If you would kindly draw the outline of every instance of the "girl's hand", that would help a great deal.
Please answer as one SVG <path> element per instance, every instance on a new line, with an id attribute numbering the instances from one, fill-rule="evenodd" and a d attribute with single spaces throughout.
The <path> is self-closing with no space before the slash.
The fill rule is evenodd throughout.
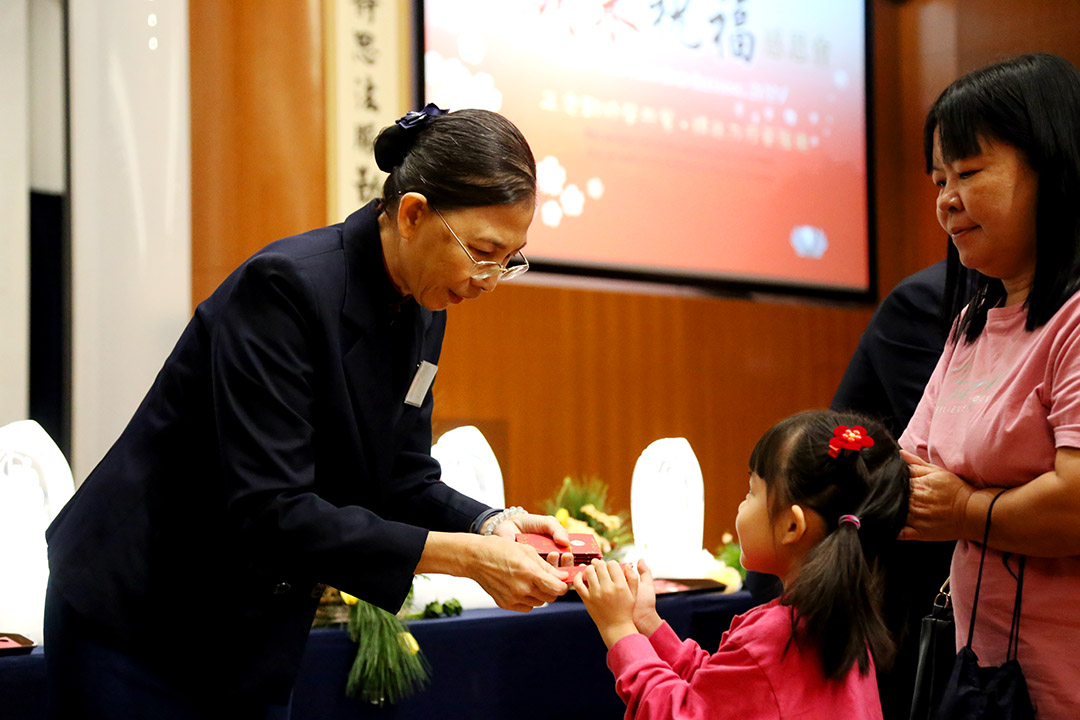
<path id="1" fill-rule="evenodd" d="M 898 539 L 927 541 L 956 540 L 962 536 L 968 502 L 974 490 L 959 477 L 943 468 L 924 461 L 916 455 L 901 450 L 902 457 L 909 463 L 911 490 L 907 522 Z"/>
<path id="2" fill-rule="evenodd" d="M 625 573 L 629 588 L 635 599 L 632 616 L 635 626 L 640 633 L 649 636 L 664 622 L 655 610 L 656 598 L 652 574 L 643 558 L 639 560 L 637 572 L 634 571 L 632 566 L 626 566 Z"/>
<path id="3" fill-rule="evenodd" d="M 606 563 L 596 558 L 574 581 L 574 587 L 583 601 L 587 611 L 597 626 L 606 645 L 610 648 L 619 640 L 629 635 L 638 633 L 633 618 L 635 598 L 630 589 L 623 569 L 619 563 L 614 561 Z"/>

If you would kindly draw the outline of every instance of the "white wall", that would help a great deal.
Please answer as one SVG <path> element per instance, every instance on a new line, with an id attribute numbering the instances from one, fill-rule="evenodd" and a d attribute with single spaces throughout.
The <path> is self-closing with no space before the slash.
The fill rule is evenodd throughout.
<path id="1" fill-rule="evenodd" d="M 31 121 L 29 131 L 30 157 L 30 187 L 36 191 L 60 194 L 66 192 L 65 169 L 65 141 L 64 134 L 65 106 L 63 80 L 63 12 L 61 0 L 29 0 L 30 41 L 29 96 Z"/>
<path id="2" fill-rule="evenodd" d="M 29 96 L 28 92 L 29 22 L 28 0 L 0 0 L 0 303 L 0 425 L 25 418 L 28 412 L 29 294 L 29 240 L 29 164 L 28 139 Z"/>
<path id="3" fill-rule="evenodd" d="M 190 178 L 187 1 L 179 0 L 69 0 L 69 65 L 71 93 L 72 309 L 72 466 L 77 484 L 83 480 L 125 426 L 190 316 Z"/>

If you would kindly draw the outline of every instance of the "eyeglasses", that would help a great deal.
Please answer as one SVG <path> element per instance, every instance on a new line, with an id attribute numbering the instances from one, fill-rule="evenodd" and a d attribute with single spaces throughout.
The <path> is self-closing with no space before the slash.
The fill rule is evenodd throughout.
<path id="1" fill-rule="evenodd" d="M 529 268 L 529 263 L 526 257 L 519 251 L 508 259 L 508 263 L 515 258 L 520 258 L 520 263 L 508 267 L 494 261 L 477 261 L 472 255 L 468 248 L 457 235 L 447 222 L 438 209 L 433 208 L 442 221 L 469 258 L 474 264 L 470 274 L 471 278 L 478 281 L 483 281 L 495 278 L 499 281 L 505 281 L 524 274 Z"/>

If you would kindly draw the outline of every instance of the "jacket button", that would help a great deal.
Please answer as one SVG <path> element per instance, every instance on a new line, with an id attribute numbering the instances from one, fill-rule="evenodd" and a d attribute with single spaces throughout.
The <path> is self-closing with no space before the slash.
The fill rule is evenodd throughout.
<path id="1" fill-rule="evenodd" d="M 274 587 L 273 594 L 278 595 L 286 593 L 291 589 L 291 585 L 286 582 L 280 582 Z"/>

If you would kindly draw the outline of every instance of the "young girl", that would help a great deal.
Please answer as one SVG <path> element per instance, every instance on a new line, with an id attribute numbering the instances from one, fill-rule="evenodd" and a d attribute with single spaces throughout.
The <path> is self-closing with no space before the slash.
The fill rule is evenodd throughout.
<path id="1" fill-rule="evenodd" d="M 573 583 L 609 649 L 608 664 L 616 678 L 616 690 L 627 705 L 626 719 L 730 717 L 735 718 L 822 718 L 827 720 L 881 718 L 874 664 L 888 664 L 894 649 L 881 618 L 875 558 L 901 532 L 907 513 L 909 473 L 894 440 L 880 423 L 860 416 L 829 411 L 806 411 L 782 421 L 765 433 L 751 454 L 749 492 L 739 508 L 736 524 L 745 568 L 780 576 L 785 588 L 784 596 L 734 619 L 717 652 L 711 656 L 690 640 L 682 642 L 656 612 L 652 575 L 643 560 L 638 567 L 640 575 L 615 563 L 594 562 Z"/>

